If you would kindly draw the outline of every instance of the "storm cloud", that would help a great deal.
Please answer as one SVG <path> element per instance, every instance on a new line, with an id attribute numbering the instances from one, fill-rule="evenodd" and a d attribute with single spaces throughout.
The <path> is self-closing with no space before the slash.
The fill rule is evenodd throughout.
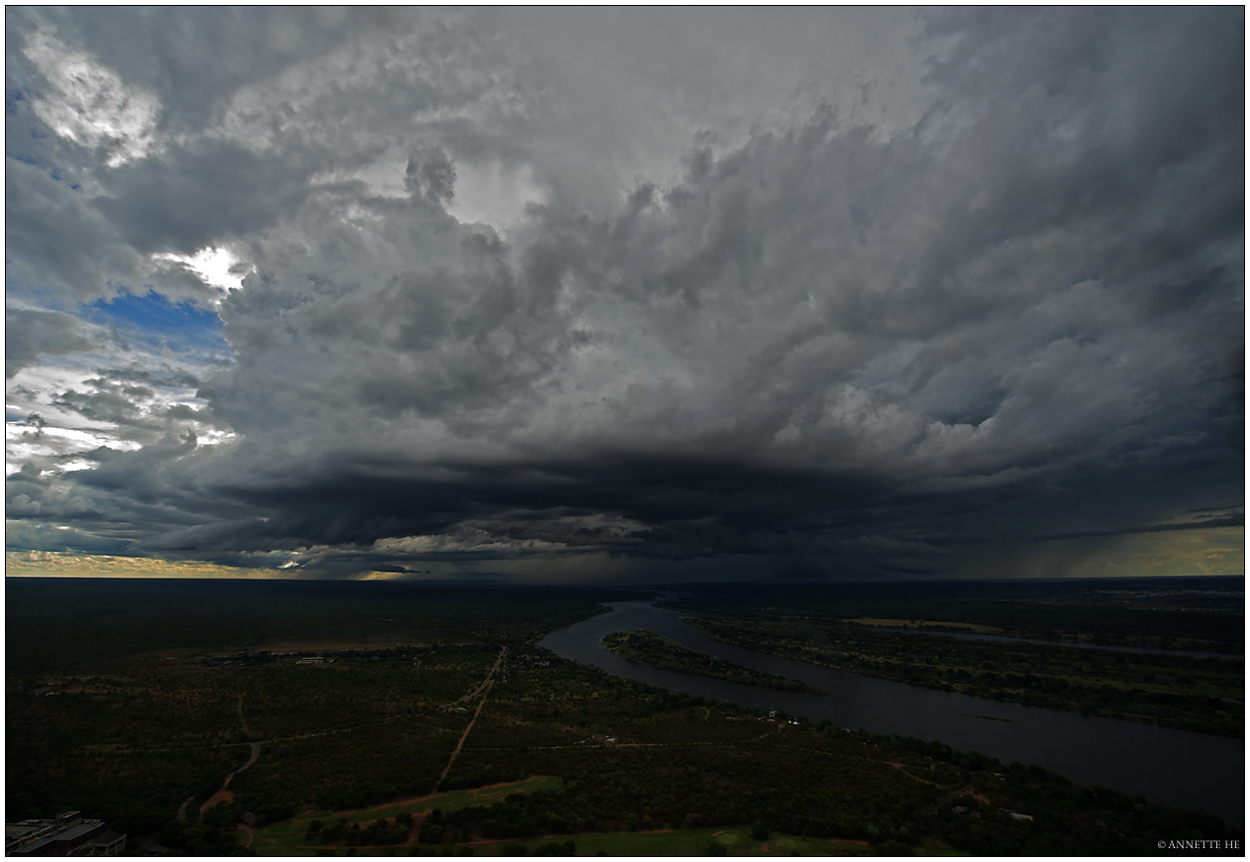
<path id="1" fill-rule="evenodd" d="M 346 12 L 80 9 L 63 12 L 8 10 L 9 545 L 23 548 L 102 548 L 350 574 L 511 572 L 519 577 L 638 579 L 1011 576 L 1038 541 L 1110 550 L 1093 539 L 1244 529 L 1241 513 L 1218 505 L 1243 496 L 1244 12 L 1238 9 L 892 11 Z"/>

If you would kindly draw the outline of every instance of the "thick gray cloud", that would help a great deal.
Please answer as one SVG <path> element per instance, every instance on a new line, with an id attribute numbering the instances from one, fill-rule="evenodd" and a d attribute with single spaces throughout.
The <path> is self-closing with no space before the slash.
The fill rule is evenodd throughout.
<path id="1" fill-rule="evenodd" d="M 1244 86 L 1241 10 L 990 10 L 948 14 L 785 12 L 763 28 L 754 13 L 404 13 L 369 15 L 199 11 L 10 13 L 9 78 L 25 82 L 15 115 L 45 135 L 47 145 L 9 138 L 26 156 L 9 175 L 11 287 L 27 298 L 51 289 L 69 303 L 137 284 L 215 304 L 233 355 L 226 367 L 194 369 L 198 399 L 156 410 L 153 381 L 96 374 L 89 389 L 60 385 L 48 402 L 136 445 L 89 450 L 90 470 L 14 473 L 8 517 L 66 526 L 139 551 L 424 571 L 420 559 L 464 566 L 576 558 L 633 561 L 630 576 L 680 576 L 680 561 L 721 560 L 732 577 L 987 573 L 986 547 L 1060 541 L 1235 526 L 1237 515 L 1198 520 L 1186 511 L 1241 496 Z M 246 275 L 228 294 L 171 257 L 225 246 Z M 48 62 L 66 56 L 90 71 L 104 118 L 87 123 Z M 837 62 L 821 46 L 821 33 L 847 49 Z"/>
<path id="2" fill-rule="evenodd" d="M 35 363 L 41 355 L 60 356 L 85 351 L 97 346 L 97 342 L 87 333 L 75 317 L 64 313 L 29 309 L 14 309 L 6 313 L 5 342 L 6 378 L 11 378 L 23 368 Z"/>

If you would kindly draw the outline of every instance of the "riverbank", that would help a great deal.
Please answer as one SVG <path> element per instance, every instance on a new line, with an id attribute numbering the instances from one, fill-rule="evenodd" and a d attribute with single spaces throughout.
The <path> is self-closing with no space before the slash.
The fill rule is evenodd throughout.
<path id="1" fill-rule="evenodd" d="M 1009 702 L 1239 738 L 1244 736 L 1244 663 L 1155 654 L 1120 655 L 1110 651 L 1089 651 L 1029 643 L 956 640 L 938 635 L 695 617 L 683 617 L 715 640 L 739 647 L 903 683 Z"/>
<path id="2" fill-rule="evenodd" d="M 816 694 L 827 694 L 827 692 L 781 676 L 765 673 L 721 660 L 707 654 L 687 649 L 668 638 L 645 630 L 638 629 L 607 635 L 602 642 L 604 647 L 630 661 L 659 668 L 787 691 Z"/>
<path id="3" fill-rule="evenodd" d="M 955 693 L 943 692 L 759 653 L 714 641 L 695 627 L 682 622 L 677 612 L 654 607 L 650 601 L 607 602 L 613 612 L 588 619 L 545 637 L 540 643 L 562 657 L 593 665 L 620 677 L 749 707 L 776 708 L 817 721 L 827 718 L 836 726 L 940 741 L 958 750 L 976 751 L 1005 763 L 1016 761 L 1041 765 L 1083 784 L 1100 785 L 1142 795 L 1156 801 L 1208 811 L 1239 827 L 1244 823 L 1244 740 L 1001 702 Z M 647 629 L 668 636 L 684 646 L 741 665 L 799 680 L 832 693 L 827 696 L 796 694 L 632 664 L 600 646 L 605 634 L 635 628 Z M 1011 721 L 986 721 L 984 715 Z"/>

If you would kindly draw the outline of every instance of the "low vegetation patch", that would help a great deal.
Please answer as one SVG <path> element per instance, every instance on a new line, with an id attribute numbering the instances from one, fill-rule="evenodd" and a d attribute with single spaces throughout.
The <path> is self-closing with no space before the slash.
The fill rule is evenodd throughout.
<path id="1" fill-rule="evenodd" d="M 826 694 L 824 691 L 784 677 L 748 668 L 689 649 L 664 636 L 645 630 L 631 630 L 607 635 L 602 643 L 606 648 L 631 661 L 659 668 L 783 690 L 792 692 Z"/>
<path id="2" fill-rule="evenodd" d="M 862 617 L 860 618 L 843 620 L 842 622 L 852 624 L 874 627 L 882 627 L 984 634 L 999 634 L 1003 631 L 1000 627 L 961 622 L 906 619 L 894 619 Z"/>

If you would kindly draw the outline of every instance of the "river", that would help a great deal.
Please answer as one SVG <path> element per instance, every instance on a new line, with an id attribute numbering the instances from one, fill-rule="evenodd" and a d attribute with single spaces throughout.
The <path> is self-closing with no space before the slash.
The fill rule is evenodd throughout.
<path id="1" fill-rule="evenodd" d="M 679 612 L 654 607 L 649 600 L 609 603 L 612 612 L 586 620 L 547 636 L 539 643 L 562 657 L 598 667 L 617 676 L 748 707 L 777 708 L 815 720 L 827 718 L 840 727 L 940 741 L 958 750 L 973 750 L 1007 763 L 1018 761 L 1043 766 L 1076 781 L 1144 795 L 1153 801 L 1208 811 L 1238 827 L 1244 826 L 1244 740 L 997 701 L 903 684 L 739 648 L 710 639 L 701 630 L 682 621 Z M 601 645 L 604 635 L 638 627 L 666 635 L 684 646 L 737 664 L 807 683 L 831 694 L 799 694 L 665 670 L 626 661 Z"/>

